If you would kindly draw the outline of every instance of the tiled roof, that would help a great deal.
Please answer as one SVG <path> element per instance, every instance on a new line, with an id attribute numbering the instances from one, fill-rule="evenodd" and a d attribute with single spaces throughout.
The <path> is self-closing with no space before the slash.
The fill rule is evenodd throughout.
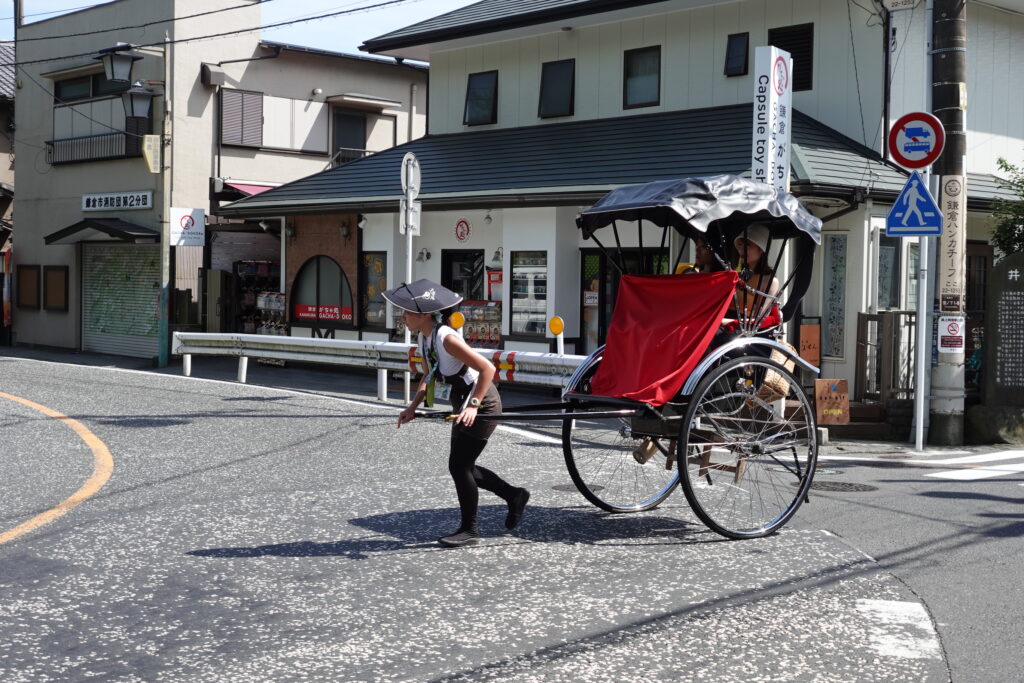
<path id="1" fill-rule="evenodd" d="M 662 0 L 483 0 L 473 4 L 369 40 L 360 48 L 372 52 L 424 44 L 430 42 L 538 24 L 585 15 L 654 3 Z"/>
<path id="2" fill-rule="evenodd" d="M 400 185 L 401 160 L 406 152 L 416 153 L 423 174 L 420 197 L 425 206 L 442 207 L 577 204 L 591 202 L 616 186 L 657 180 L 725 173 L 749 176 L 751 163 L 751 104 L 715 108 L 429 136 L 290 183 L 222 207 L 220 214 L 249 216 L 341 210 L 394 210 L 402 193 Z M 870 149 L 799 112 L 794 112 L 792 172 L 793 193 L 824 192 L 844 197 L 857 188 L 894 199 L 907 175 Z"/>
<path id="3" fill-rule="evenodd" d="M 12 41 L 0 41 L 0 97 L 13 99 L 15 88 L 15 43 Z"/>

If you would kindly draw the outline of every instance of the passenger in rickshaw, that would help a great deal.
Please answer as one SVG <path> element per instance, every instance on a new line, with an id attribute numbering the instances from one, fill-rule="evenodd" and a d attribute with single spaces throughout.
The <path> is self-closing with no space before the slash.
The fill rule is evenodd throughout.
<path id="1" fill-rule="evenodd" d="M 764 314 L 764 319 L 759 325 L 759 330 L 774 327 L 781 323 L 781 316 L 778 307 L 774 301 L 757 292 L 763 292 L 772 297 L 778 296 L 781 287 L 779 281 L 770 267 L 766 255 L 770 235 L 768 225 L 756 223 L 749 226 L 734 239 L 734 245 L 738 254 L 737 269 L 741 279 L 737 286 L 737 295 L 731 303 L 725 314 L 725 321 L 728 326 L 738 320 L 752 321 Z"/>
<path id="2" fill-rule="evenodd" d="M 718 261 L 708 241 L 705 237 L 696 237 L 694 240 L 694 255 L 695 261 L 691 264 L 680 264 L 676 271 L 677 274 L 689 274 L 715 272 L 723 269 Z"/>

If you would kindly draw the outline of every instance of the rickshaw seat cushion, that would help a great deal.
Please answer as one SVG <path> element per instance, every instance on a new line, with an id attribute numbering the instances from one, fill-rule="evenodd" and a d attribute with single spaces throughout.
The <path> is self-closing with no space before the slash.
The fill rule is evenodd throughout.
<path id="1" fill-rule="evenodd" d="M 622 398 L 662 405 L 672 400 L 701 358 L 718 329 L 739 281 L 737 273 L 731 270 L 704 274 L 670 275 L 622 275 L 601 363 L 591 382 L 592 394 Z"/>

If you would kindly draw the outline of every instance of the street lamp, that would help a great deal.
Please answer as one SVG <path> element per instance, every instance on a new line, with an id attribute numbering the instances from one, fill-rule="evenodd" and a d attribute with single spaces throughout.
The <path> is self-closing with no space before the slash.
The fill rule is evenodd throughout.
<path id="1" fill-rule="evenodd" d="M 132 44 L 120 42 L 113 46 L 101 49 L 94 58 L 99 60 L 103 63 L 106 80 L 117 82 L 131 82 L 131 73 L 134 62 L 143 58 L 127 51 L 132 49 Z"/>
<path id="2" fill-rule="evenodd" d="M 155 93 L 144 86 L 142 81 L 136 81 L 130 88 L 122 93 L 122 99 L 126 117 L 148 118 L 152 99 Z"/>

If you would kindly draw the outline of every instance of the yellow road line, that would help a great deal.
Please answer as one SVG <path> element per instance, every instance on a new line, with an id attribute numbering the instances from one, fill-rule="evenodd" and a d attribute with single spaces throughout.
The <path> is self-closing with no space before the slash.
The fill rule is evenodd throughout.
<path id="1" fill-rule="evenodd" d="M 0 545 L 19 537 L 63 515 L 93 495 L 105 485 L 113 471 L 113 459 L 106 445 L 87 428 L 78 421 L 26 399 L 0 392 L 0 397 L 23 404 L 48 416 L 62 421 L 82 439 L 92 450 L 94 457 L 94 470 L 92 476 L 71 496 L 53 508 L 44 512 L 12 529 L 0 534 Z"/>

